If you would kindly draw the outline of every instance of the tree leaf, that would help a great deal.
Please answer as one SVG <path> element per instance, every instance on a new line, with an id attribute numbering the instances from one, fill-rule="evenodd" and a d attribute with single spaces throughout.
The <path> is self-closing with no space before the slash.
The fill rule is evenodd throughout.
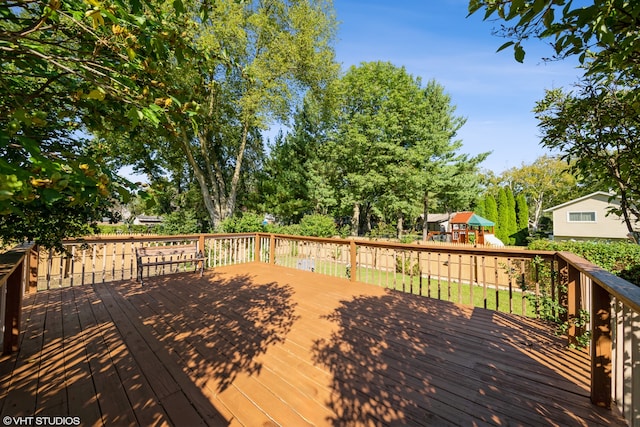
<path id="1" fill-rule="evenodd" d="M 92 99 L 102 101 L 105 99 L 105 94 L 103 90 L 99 89 L 92 89 L 86 96 L 87 99 Z"/>
<path id="2" fill-rule="evenodd" d="M 523 63 L 525 56 L 525 52 L 521 45 L 518 42 L 514 47 L 514 56 L 517 62 Z"/>
<path id="3" fill-rule="evenodd" d="M 515 43 L 514 41 L 510 41 L 505 43 L 498 48 L 496 52 L 499 52 L 505 49 L 510 46 L 514 45 Z"/>

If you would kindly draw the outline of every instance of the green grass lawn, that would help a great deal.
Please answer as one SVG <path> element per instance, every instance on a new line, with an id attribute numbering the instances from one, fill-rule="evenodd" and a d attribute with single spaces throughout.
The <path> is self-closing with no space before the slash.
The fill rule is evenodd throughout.
<path id="1" fill-rule="evenodd" d="M 524 298 L 525 307 L 523 312 L 523 296 L 516 284 L 511 292 L 507 289 L 498 289 L 492 284 L 485 287 L 480 284 L 471 285 L 467 283 L 460 283 L 456 281 L 449 282 L 446 278 L 437 279 L 433 278 L 429 281 L 426 277 L 422 278 L 396 272 L 385 272 L 362 267 L 358 267 L 357 280 L 361 282 L 374 284 L 401 291 L 443 300 L 510 313 L 523 314 L 530 317 L 535 317 L 535 308 L 532 298 Z"/>
<path id="2" fill-rule="evenodd" d="M 534 301 L 533 296 L 524 298 L 524 313 L 523 309 L 523 294 L 519 291 L 518 285 L 514 283 L 512 293 L 507 289 L 496 289 L 495 285 L 489 284 L 485 287 L 480 284 L 459 283 L 453 280 L 449 282 L 446 277 L 439 280 L 431 277 L 430 284 L 426 277 L 419 277 L 392 271 L 387 272 L 364 267 L 357 267 L 357 281 L 365 283 L 369 283 L 387 288 L 423 296 L 509 313 L 523 314 L 530 317 L 536 317 Z M 346 265 L 323 260 L 315 260 L 314 269 L 316 273 L 325 274 L 337 277 L 349 277 Z M 296 268 L 297 262 L 296 257 L 288 257 L 280 256 L 278 260 L 278 264 Z"/>

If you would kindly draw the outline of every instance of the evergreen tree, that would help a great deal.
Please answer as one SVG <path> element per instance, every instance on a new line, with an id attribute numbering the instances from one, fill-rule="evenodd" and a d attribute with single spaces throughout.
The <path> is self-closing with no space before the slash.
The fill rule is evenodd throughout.
<path id="1" fill-rule="evenodd" d="M 516 236 L 516 244 L 519 245 L 523 245 L 523 246 L 527 244 L 527 238 L 529 235 L 529 211 L 527 201 L 525 196 L 523 193 L 519 193 L 515 200 L 516 204 L 516 210 L 517 226 L 518 230 Z"/>
<path id="2" fill-rule="evenodd" d="M 484 197 L 480 197 L 476 199 L 475 203 L 474 212 L 478 215 L 482 217 L 487 218 L 486 209 L 486 198 Z"/>
<path id="3" fill-rule="evenodd" d="M 496 200 L 494 196 L 489 194 L 484 198 L 485 210 L 485 218 L 495 223 L 495 227 L 494 232 L 497 233 L 498 221 L 498 215 L 497 204 Z"/>
<path id="4" fill-rule="evenodd" d="M 508 227 L 509 213 L 508 215 L 509 208 L 507 196 L 504 187 L 500 187 L 498 191 L 497 208 L 496 235 L 504 244 L 509 244 L 509 231 Z"/>
<path id="5" fill-rule="evenodd" d="M 517 221 L 516 214 L 516 204 L 514 196 L 512 191 L 510 187 L 506 187 L 505 192 L 507 199 L 507 222 L 506 224 L 508 240 L 509 240 L 509 245 L 514 245 L 516 242 L 516 235 L 518 231 Z"/>

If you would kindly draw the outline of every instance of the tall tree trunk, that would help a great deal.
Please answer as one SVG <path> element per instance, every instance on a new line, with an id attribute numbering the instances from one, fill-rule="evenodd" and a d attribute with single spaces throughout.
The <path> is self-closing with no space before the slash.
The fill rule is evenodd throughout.
<path id="1" fill-rule="evenodd" d="M 215 201 L 215 197 L 212 197 L 205 173 L 200 167 L 192 153 L 188 135 L 184 131 L 181 140 L 184 152 L 188 162 L 192 169 L 195 177 L 198 183 L 203 197 L 203 201 L 213 228 L 217 227 L 221 219 L 219 205 Z"/>
<path id="2" fill-rule="evenodd" d="M 365 217 L 364 231 L 363 235 L 366 235 L 370 233 L 372 229 L 371 223 L 372 213 L 371 205 L 369 202 L 367 205 Z"/>
<path id="3" fill-rule="evenodd" d="M 425 192 L 423 200 L 423 210 L 422 233 L 422 240 L 426 242 L 428 235 L 428 221 L 429 205 L 429 201 L 428 192 Z"/>
<path id="4" fill-rule="evenodd" d="M 403 237 L 403 215 L 401 212 L 398 214 L 397 227 L 397 238 L 400 239 Z"/>
<path id="5" fill-rule="evenodd" d="M 534 217 L 532 223 L 532 229 L 534 233 L 538 231 L 539 227 L 539 223 L 542 212 L 544 193 L 540 193 L 538 197 L 533 199 L 535 206 L 534 213 Z"/>
<path id="6" fill-rule="evenodd" d="M 360 215 L 360 204 L 358 203 L 354 203 L 353 209 L 352 220 L 352 228 L 351 232 L 352 236 L 358 236 L 359 227 Z"/>
<path id="7" fill-rule="evenodd" d="M 225 208 L 225 217 L 230 217 L 233 213 L 235 209 L 238 188 L 241 172 L 241 168 L 248 137 L 249 125 L 248 120 L 244 122 L 242 134 L 241 143 L 236 158 L 235 170 L 232 178 L 226 205 Z"/>
<path id="8" fill-rule="evenodd" d="M 629 234 L 635 241 L 635 237 L 633 225 L 631 221 L 631 218 L 629 214 L 629 203 L 626 190 L 621 189 L 620 193 L 621 201 L 620 205 L 623 215 L 624 222 L 627 227 Z"/>

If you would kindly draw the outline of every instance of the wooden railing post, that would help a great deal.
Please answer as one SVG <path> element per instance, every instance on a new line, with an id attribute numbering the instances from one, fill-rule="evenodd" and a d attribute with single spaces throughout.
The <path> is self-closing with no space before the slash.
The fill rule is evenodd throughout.
<path id="1" fill-rule="evenodd" d="M 580 276 L 580 272 L 571 265 L 568 265 L 567 290 L 567 318 L 569 322 L 567 333 L 569 345 L 578 345 L 576 337 L 583 333 L 582 328 L 577 327 L 575 322 L 580 316 L 581 300 L 580 289 L 581 291 Z"/>
<path id="2" fill-rule="evenodd" d="M 27 275 L 28 285 L 25 292 L 32 293 L 37 292 L 38 274 L 39 252 L 38 246 L 34 246 L 31 250 L 29 256 L 28 277 Z"/>
<path id="3" fill-rule="evenodd" d="M 2 354 L 9 354 L 18 350 L 19 346 L 19 340 L 21 320 L 22 305 L 24 288 L 23 285 L 23 279 L 25 276 L 25 270 L 27 263 L 24 257 L 17 268 L 9 276 L 6 283 L 7 288 L 6 291 L 5 325 Z"/>
<path id="4" fill-rule="evenodd" d="M 609 408 L 611 407 L 611 394 L 612 352 L 611 300 L 610 294 L 593 280 L 591 282 L 591 302 L 592 330 L 590 350 L 591 354 L 591 401 L 598 406 Z"/>
<path id="5" fill-rule="evenodd" d="M 261 240 L 261 235 L 256 233 L 255 238 L 255 248 L 254 261 L 256 262 L 260 262 Z"/>
<path id="6" fill-rule="evenodd" d="M 275 236 L 274 234 L 270 234 L 269 251 L 269 264 L 275 264 Z"/>
<path id="7" fill-rule="evenodd" d="M 198 247 L 197 249 L 202 252 L 203 256 L 205 253 L 205 236 L 204 234 L 200 234 L 198 240 Z"/>
<path id="8" fill-rule="evenodd" d="M 357 247 L 355 241 L 356 240 L 351 239 L 350 244 L 350 279 L 353 283 L 357 280 L 356 275 L 357 277 Z"/>
<path id="9" fill-rule="evenodd" d="M 560 322 L 567 324 L 567 336 L 569 345 L 578 345 L 576 337 L 580 335 L 583 331 L 578 330 L 575 324 L 580 315 L 581 301 L 580 288 L 580 271 L 563 259 L 558 259 L 559 285 L 560 283 L 559 298 L 559 303 L 567 310 L 563 313 L 560 313 Z"/>

